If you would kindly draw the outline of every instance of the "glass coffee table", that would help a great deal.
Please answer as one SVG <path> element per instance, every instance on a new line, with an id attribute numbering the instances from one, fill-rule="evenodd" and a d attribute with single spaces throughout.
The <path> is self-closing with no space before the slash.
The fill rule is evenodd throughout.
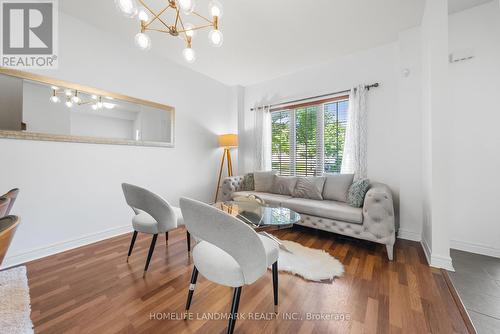
<path id="1" fill-rule="evenodd" d="M 252 227 L 258 232 L 269 231 L 288 228 L 292 227 L 296 223 L 301 219 L 300 214 L 287 208 L 265 204 L 262 204 L 255 201 L 228 201 L 226 202 L 218 202 L 213 205 L 217 208 L 234 216 Z"/>

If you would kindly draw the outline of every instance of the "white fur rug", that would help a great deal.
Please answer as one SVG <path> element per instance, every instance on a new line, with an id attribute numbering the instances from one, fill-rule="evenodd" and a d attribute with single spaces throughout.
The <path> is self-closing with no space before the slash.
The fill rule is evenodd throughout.
<path id="1" fill-rule="evenodd" d="M 6 270 L 0 271 L 0 333 L 19 334 L 33 333 L 33 325 L 30 317 L 31 311 L 29 291 L 27 276 L 26 271 L 26 267 L 22 266 Z"/>
<path id="2" fill-rule="evenodd" d="M 293 241 L 279 240 L 282 244 L 280 251 L 278 262 L 278 270 L 291 273 L 302 277 L 307 280 L 314 281 L 331 281 L 335 277 L 343 276 L 344 270 L 342 263 L 323 250 L 309 248 Z"/>

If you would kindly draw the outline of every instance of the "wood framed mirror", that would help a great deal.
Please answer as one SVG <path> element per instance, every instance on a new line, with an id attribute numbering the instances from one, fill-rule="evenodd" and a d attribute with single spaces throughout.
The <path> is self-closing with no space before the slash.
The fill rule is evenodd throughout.
<path id="1" fill-rule="evenodd" d="M 0 68 L 0 138 L 58 141 L 103 144 L 174 147 L 175 109 L 170 106 L 106 91 L 99 89 L 17 70 Z"/>

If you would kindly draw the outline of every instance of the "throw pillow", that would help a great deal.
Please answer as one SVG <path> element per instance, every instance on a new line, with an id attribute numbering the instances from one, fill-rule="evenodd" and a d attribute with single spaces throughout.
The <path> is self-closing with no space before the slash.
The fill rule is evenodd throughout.
<path id="1" fill-rule="evenodd" d="M 302 177 L 297 179 L 297 182 L 293 193 L 293 197 L 297 197 L 301 198 L 321 200 L 323 199 L 322 194 L 325 181 L 325 177 Z"/>
<path id="2" fill-rule="evenodd" d="M 242 184 L 242 190 L 245 191 L 252 191 L 255 189 L 254 184 L 254 175 L 253 173 L 249 173 L 245 175 L 244 176 Z"/>
<path id="3" fill-rule="evenodd" d="M 323 191 L 323 199 L 343 202 L 347 202 L 347 196 L 349 189 L 353 182 L 354 174 L 325 174 L 326 180 Z"/>
<path id="4" fill-rule="evenodd" d="M 363 206 L 365 196 L 369 188 L 370 184 L 369 180 L 367 179 L 361 179 L 354 182 L 349 189 L 348 195 L 347 202 L 350 206 L 359 208 Z"/>
<path id="5" fill-rule="evenodd" d="M 291 196 L 295 188 L 297 182 L 297 178 L 292 176 L 281 176 L 275 175 L 274 177 L 273 184 L 271 188 L 271 193 Z"/>
<path id="6" fill-rule="evenodd" d="M 274 177 L 277 173 L 277 171 L 263 171 L 261 172 L 254 172 L 254 185 L 255 191 L 260 192 L 269 192 L 272 186 L 273 181 Z"/>

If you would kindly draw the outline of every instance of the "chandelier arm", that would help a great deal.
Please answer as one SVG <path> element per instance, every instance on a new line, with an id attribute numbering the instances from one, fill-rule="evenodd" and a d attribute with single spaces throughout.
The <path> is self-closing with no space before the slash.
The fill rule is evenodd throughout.
<path id="1" fill-rule="evenodd" d="M 180 30 L 177 32 L 182 33 L 183 33 L 187 31 L 191 31 L 198 30 L 206 28 L 211 27 L 214 25 L 212 24 L 209 24 L 205 25 L 194 27 L 190 29 L 186 30 Z"/>
<path id="2" fill-rule="evenodd" d="M 146 31 L 152 31 L 164 33 L 171 34 L 171 32 L 172 31 L 163 29 L 149 28 L 145 28 Z"/>
<path id="3" fill-rule="evenodd" d="M 145 27 L 147 27 L 151 25 L 156 19 L 160 19 L 159 18 L 165 11 L 171 7 L 170 5 L 166 7 L 157 14 L 156 14 L 152 12 L 152 13 L 154 16 L 150 21 L 145 24 Z M 166 24 L 164 23 L 163 23 L 164 25 Z"/>
<path id="4" fill-rule="evenodd" d="M 91 104 L 95 102 L 94 100 L 89 100 L 91 101 L 83 101 L 76 104 L 80 106 L 81 105 Z"/>
<path id="5" fill-rule="evenodd" d="M 160 14 L 156 15 L 154 11 L 148 6 L 145 4 L 143 0 L 139 0 L 139 1 L 143 7 L 144 6 L 148 11 L 150 11 L 152 15 L 154 15 L 156 19 L 157 19 L 166 27 L 171 31 L 170 27 L 168 25 L 164 20 L 159 17 Z M 165 10 L 171 7 L 170 6 L 170 5 L 165 9 Z"/>
<path id="6" fill-rule="evenodd" d="M 198 13 L 193 11 L 192 14 L 193 14 L 212 24 L 213 24 L 212 20 L 210 20 L 204 16 L 199 14 Z"/>
<path id="7" fill-rule="evenodd" d="M 179 21 L 182 28 L 182 30 L 181 34 L 183 31 L 184 35 L 183 39 L 187 44 L 188 42 L 188 38 L 185 27 L 184 26 L 182 19 L 182 17 L 179 17 Z"/>
<path id="8" fill-rule="evenodd" d="M 178 7 L 176 10 L 176 14 L 175 25 L 174 25 L 176 28 L 177 30 L 177 26 L 179 21 L 180 15 Z"/>

